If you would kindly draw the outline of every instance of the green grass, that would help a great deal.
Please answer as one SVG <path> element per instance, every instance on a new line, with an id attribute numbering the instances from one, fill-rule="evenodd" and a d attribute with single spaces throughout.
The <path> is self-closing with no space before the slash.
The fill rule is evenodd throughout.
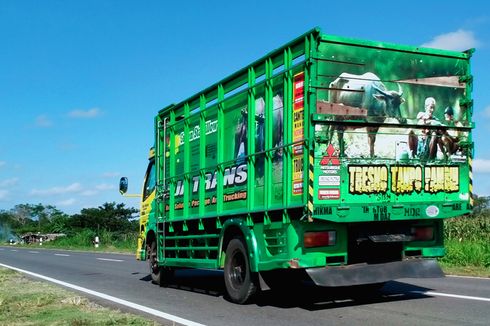
<path id="1" fill-rule="evenodd" d="M 445 244 L 447 252 L 445 257 L 441 258 L 440 261 L 441 265 L 446 273 L 453 274 L 480 276 L 490 277 L 490 242 L 483 240 L 478 240 L 448 239 Z"/>
<path id="2" fill-rule="evenodd" d="M 439 260 L 445 272 L 451 274 L 469 275 L 490 277 L 490 214 L 486 211 L 474 215 L 447 220 L 444 226 L 445 238 L 446 256 Z"/>
<path id="3" fill-rule="evenodd" d="M 0 325 L 116 325 L 159 325 L 157 323 L 138 316 L 102 307 L 74 293 L 47 283 L 31 280 L 16 272 L 0 267 Z"/>

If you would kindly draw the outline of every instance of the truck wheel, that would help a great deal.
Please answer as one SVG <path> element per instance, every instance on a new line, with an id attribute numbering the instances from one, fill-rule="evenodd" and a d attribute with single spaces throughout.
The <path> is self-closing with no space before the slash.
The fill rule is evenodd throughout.
<path id="1" fill-rule="evenodd" d="M 160 285 L 161 283 L 161 270 L 159 266 L 158 267 L 157 256 L 157 246 L 155 241 L 152 241 L 150 245 L 147 248 L 147 255 L 148 259 L 149 269 L 151 275 L 152 283 Z"/>
<path id="2" fill-rule="evenodd" d="M 227 292 L 230 300 L 235 303 L 243 304 L 250 300 L 257 291 L 257 276 L 250 271 L 250 266 L 247 251 L 243 240 L 236 238 L 231 240 L 226 250 L 226 254 L 224 270 L 224 279 Z"/>
<path id="3" fill-rule="evenodd" d="M 153 283 L 166 288 L 173 279 L 174 275 L 174 269 L 170 267 L 162 267 L 158 266 L 157 259 L 157 248 L 156 243 L 154 240 L 148 248 L 148 254 L 147 254 L 149 266 L 151 277 Z"/>

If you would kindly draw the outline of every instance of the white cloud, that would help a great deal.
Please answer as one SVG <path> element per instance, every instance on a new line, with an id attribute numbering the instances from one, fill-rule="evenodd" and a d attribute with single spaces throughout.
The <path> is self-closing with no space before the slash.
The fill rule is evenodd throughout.
<path id="1" fill-rule="evenodd" d="M 30 194 L 32 195 L 39 196 L 48 196 L 69 193 L 81 192 L 82 191 L 82 187 L 80 183 L 73 183 L 73 184 L 63 187 L 63 186 L 48 188 L 50 189 L 35 189 L 31 190 Z"/>
<path id="2" fill-rule="evenodd" d="M 9 194 L 9 191 L 8 190 L 0 189 L 0 200 L 6 199 Z"/>
<path id="3" fill-rule="evenodd" d="M 36 126 L 44 128 L 47 128 L 53 126 L 53 122 L 46 116 L 48 115 L 41 115 L 37 117 L 35 122 Z"/>
<path id="4" fill-rule="evenodd" d="M 475 37 L 472 31 L 461 29 L 457 30 L 457 31 L 439 35 L 435 37 L 430 41 L 421 45 L 422 47 L 437 48 L 451 50 L 461 51 L 476 47 L 480 45 L 480 43 Z"/>
<path id="5" fill-rule="evenodd" d="M 72 118 L 76 118 L 87 119 L 94 118 L 100 116 L 102 112 L 99 108 L 91 108 L 93 109 L 83 110 L 74 110 L 68 113 L 68 116 Z"/>
<path id="6" fill-rule="evenodd" d="M 115 185 L 109 184 L 100 184 L 95 186 L 96 189 L 101 191 L 110 190 L 116 189 Z"/>
<path id="7" fill-rule="evenodd" d="M 87 190 L 82 192 L 81 191 L 80 195 L 85 196 L 93 196 L 99 193 L 97 190 Z"/>
<path id="8" fill-rule="evenodd" d="M 490 160 L 486 159 L 477 159 L 473 160 L 473 168 L 474 172 L 481 173 L 490 173 Z"/>
<path id="9" fill-rule="evenodd" d="M 1 181 L 0 182 L 0 187 L 10 187 L 16 185 L 18 181 L 18 178 L 14 178 L 16 177 L 8 179 Z"/>
<path id="10" fill-rule="evenodd" d="M 76 203 L 76 200 L 73 198 L 69 198 L 71 199 L 64 200 L 56 203 L 55 206 L 62 207 L 72 206 L 72 205 Z"/>
<path id="11" fill-rule="evenodd" d="M 120 176 L 120 173 L 118 172 L 107 172 L 102 174 L 102 177 L 107 178 L 114 178 Z"/>

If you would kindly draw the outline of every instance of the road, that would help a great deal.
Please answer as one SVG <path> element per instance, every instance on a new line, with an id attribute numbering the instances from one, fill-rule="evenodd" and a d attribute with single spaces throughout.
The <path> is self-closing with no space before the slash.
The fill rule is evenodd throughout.
<path id="1" fill-rule="evenodd" d="M 21 248 L 11 247 L 0 247 L 0 265 L 7 265 L 94 291 L 86 295 L 98 303 L 145 315 L 163 324 L 172 324 L 168 319 L 141 312 L 100 297 L 100 293 L 142 306 L 174 316 L 193 322 L 206 325 L 259 325 L 263 326 L 290 325 L 445 325 L 488 325 L 490 318 L 490 279 L 449 277 L 437 279 L 398 280 L 387 283 L 380 292 L 367 297 L 343 291 L 329 291 L 320 288 L 305 286 L 300 291 L 276 293 L 269 291 L 261 295 L 255 303 L 243 306 L 232 304 L 223 298 L 224 289 L 221 272 L 213 271 L 182 270 L 177 273 L 176 282 L 168 288 L 161 288 L 151 283 L 145 263 L 136 261 L 132 255 L 96 253 L 40 249 L 36 247 Z"/>

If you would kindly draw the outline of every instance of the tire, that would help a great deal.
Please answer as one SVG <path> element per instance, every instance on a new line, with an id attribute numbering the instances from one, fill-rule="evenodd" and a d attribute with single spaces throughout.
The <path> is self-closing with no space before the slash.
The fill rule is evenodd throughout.
<path id="1" fill-rule="evenodd" d="M 244 304 L 249 302 L 257 291 L 258 287 L 257 275 L 251 272 L 247 249 L 242 239 L 236 238 L 230 241 L 226 250 L 226 254 L 224 270 L 224 278 L 226 290 L 230 301 L 240 304 Z"/>
<path id="2" fill-rule="evenodd" d="M 167 287 L 174 277 L 174 269 L 170 267 L 164 267 L 158 266 L 157 257 L 157 246 L 154 240 L 148 248 L 147 246 L 147 254 L 150 273 L 151 275 L 152 283 L 156 284 L 162 287 Z"/>
<path id="3" fill-rule="evenodd" d="M 158 265 L 157 258 L 157 246 L 155 241 L 152 241 L 150 245 L 148 246 L 147 247 L 147 257 L 149 269 L 152 281 L 152 283 L 160 285 L 161 283 L 161 269 Z"/>

